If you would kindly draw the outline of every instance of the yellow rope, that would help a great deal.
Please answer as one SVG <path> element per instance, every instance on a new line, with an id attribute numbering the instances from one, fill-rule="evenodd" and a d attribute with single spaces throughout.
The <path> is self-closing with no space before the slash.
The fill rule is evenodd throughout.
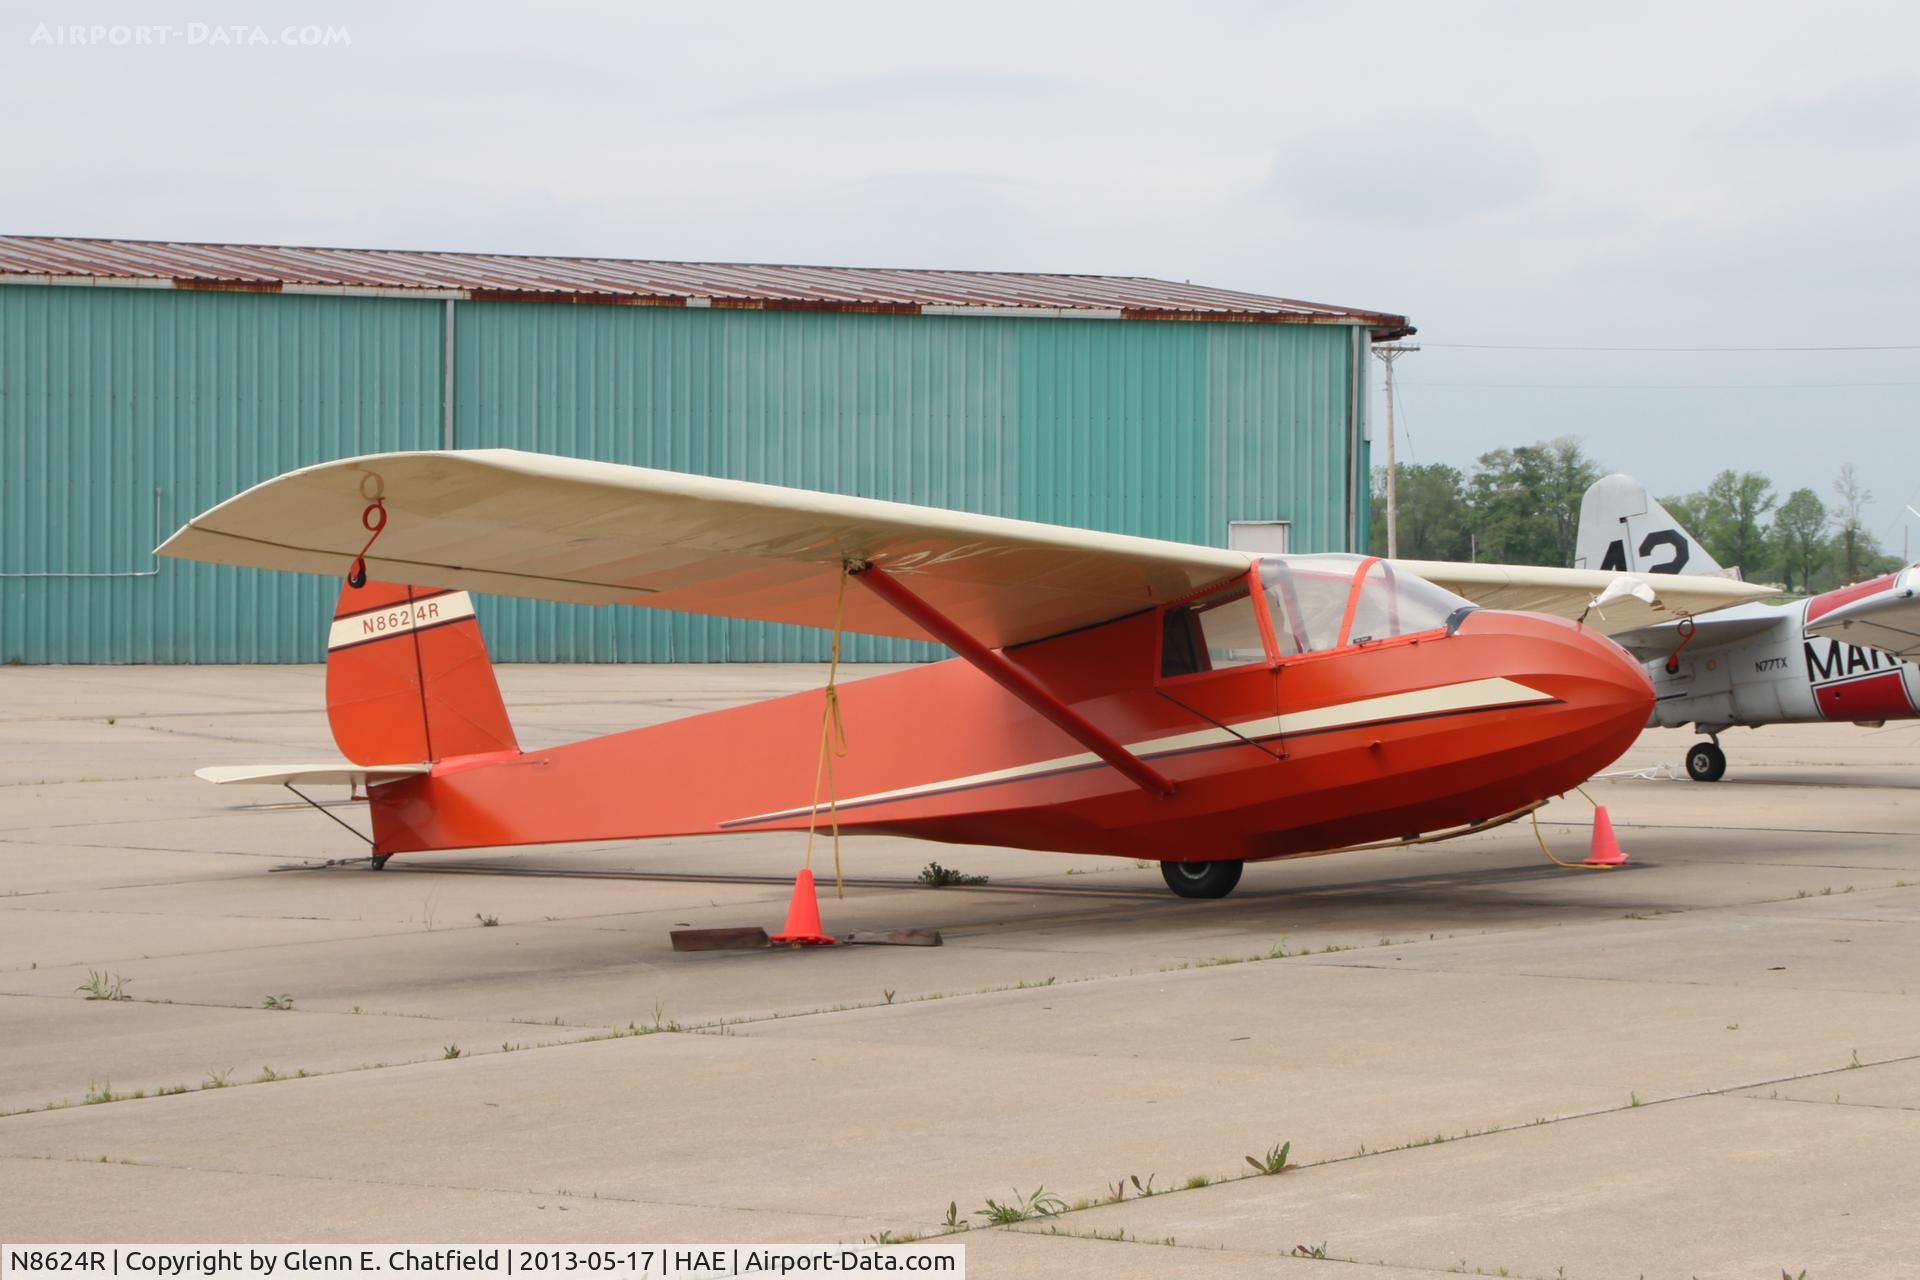
<path id="1" fill-rule="evenodd" d="M 833 759 L 847 755 L 847 742 L 837 690 L 837 670 L 841 655 L 842 621 L 847 574 L 843 566 L 840 576 L 832 638 L 829 676 L 824 692 L 820 746 L 813 801 L 811 805 L 804 866 L 811 871 L 811 858 L 819 813 L 821 789 L 824 780 L 828 801 L 828 811 L 832 835 L 837 898 L 844 898 L 844 890 Z"/>
<path id="2" fill-rule="evenodd" d="M 1557 866 L 1568 869 L 1601 871 L 1615 869 L 1606 865 L 1589 866 L 1584 863 L 1574 863 L 1563 861 L 1553 854 L 1546 844 L 1541 830 L 1536 811 L 1531 814 L 1533 830 L 1540 848 L 1547 858 Z M 1587 794 L 1582 790 L 1581 795 Z"/>

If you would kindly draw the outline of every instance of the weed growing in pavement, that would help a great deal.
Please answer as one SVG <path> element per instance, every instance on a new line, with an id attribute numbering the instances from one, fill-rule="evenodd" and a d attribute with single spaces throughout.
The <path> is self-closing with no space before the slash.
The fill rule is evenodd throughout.
<path id="1" fill-rule="evenodd" d="M 985 1201 L 985 1207 L 974 1215 L 985 1217 L 995 1225 L 1007 1225 L 1064 1212 L 1069 1208 L 1064 1200 L 1047 1192 L 1042 1185 L 1030 1195 L 1023 1196 L 1015 1187 L 1012 1200 L 1004 1204 L 989 1198 Z"/>
<path id="2" fill-rule="evenodd" d="M 125 1001 L 131 999 L 124 989 L 133 980 L 116 973 L 110 974 L 89 970 L 88 980 L 76 988 L 77 992 L 85 993 L 86 1000 Z"/>
<path id="3" fill-rule="evenodd" d="M 497 927 L 500 923 L 497 915 L 486 915 L 479 913 L 475 913 L 475 919 L 480 922 L 481 927 Z"/>
<path id="4" fill-rule="evenodd" d="M 202 1090 L 210 1089 L 217 1089 L 230 1087 L 230 1077 L 234 1068 L 229 1068 L 223 1071 L 211 1071 L 201 1086 Z"/>
<path id="5" fill-rule="evenodd" d="M 1184 1184 L 1186 1190 L 1194 1190 L 1201 1189 L 1211 1184 L 1212 1180 L 1210 1176 L 1205 1174 L 1196 1174 L 1189 1177 Z"/>
<path id="6" fill-rule="evenodd" d="M 1274 1145 L 1262 1156 L 1258 1157 L 1251 1155 L 1245 1157 L 1247 1163 L 1262 1175 L 1276 1175 L 1298 1167 L 1288 1162 L 1291 1141 Z"/>
<path id="7" fill-rule="evenodd" d="M 443 1048 L 443 1060 L 451 1060 L 460 1058 L 462 1055 L 462 1051 L 457 1044 L 449 1044 Z"/>
<path id="8" fill-rule="evenodd" d="M 918 876 L 918 883 L 930 888 L 939 888 L 955 886 L 988 884 L 989 877 L 985 875 L 973 875 L 946 868 L 936 861 L 928 864 Z"/>
<path id="9" fill-rule="evenodd" d="M 290 994 L 282 993 L 278 995 L 268 994 L 263 1003 L 263 1008 L 270 1010 L 289 1011 L 294 1008 L 294 999 Z"/>
<path id="10" fill-rule="evenodd" d="M 1326 1242 L 1315 1246 L 1303 1245 L 1296 1245 L 1292 1251 L 1292 1256 L 1314 1259 L 1324 1259 L 1328 1258 Z"/>

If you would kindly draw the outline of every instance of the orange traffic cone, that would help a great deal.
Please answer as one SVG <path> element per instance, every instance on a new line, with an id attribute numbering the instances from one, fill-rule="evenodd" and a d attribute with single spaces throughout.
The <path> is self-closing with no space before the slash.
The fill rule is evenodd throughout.
<path id="1" fill-rule="evenodd" d="M 832 945 L 838 940 L 824 933 L 818 907 L 813 874 L 809 868 L 802 868 L 797 875 L 785 926 L 782 932 L 770 938 L 772 942 L 805 945 Z"/>
<path id="2" fill-rule="evenodd" d="M 1611 821 L 1605 806 L 1596 805 L 1592 840 L 1590 853 L 1583 865 L 1591 867 L 1615 867 L 1623 865 L 1629 860 L 1629 856 L 1621 850 L 1614 834 Z"/>

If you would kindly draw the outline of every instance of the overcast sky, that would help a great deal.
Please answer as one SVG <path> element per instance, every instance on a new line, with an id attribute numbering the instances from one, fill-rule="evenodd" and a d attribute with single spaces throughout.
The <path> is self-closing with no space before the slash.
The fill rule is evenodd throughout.
<path id="1" fill-rule="evenodd" d="M 1830 494 L 1838 465 L 1854 461 L 1874 491 L 1873 528 L 1894 552 L 1920 498 L 1920 250 L 1920 10 L 1910 4 L 1171 3 L 683 4 L 240 5 L 0 2 L 0 117 L 9 123 L 0 230 L 32 234 L 1150 275 L 1409 314 L 1426 349 L 1402 361 L 1407 456 L 1467 466 L 1482 451 L 1568 432 L 1660 494 L 1695 489 L 1729 465 Z M 1471 349 L 1470 343 L 1594 347 L 1876 347 L 1887 351 L 1610 353 Z M 73 43 L 62 27 L 146 23 L 150 44 Z M 303 48 L 289 24 L 343 30 L 348 41 Z M 247 43 L 215 35 L 224 24 L 246 24 Z"/>

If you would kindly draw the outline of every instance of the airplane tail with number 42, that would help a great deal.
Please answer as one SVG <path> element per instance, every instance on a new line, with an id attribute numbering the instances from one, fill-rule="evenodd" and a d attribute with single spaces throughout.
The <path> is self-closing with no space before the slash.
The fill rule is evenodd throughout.
<path id="1" fill-rule="evenodd" d="M 1718 781 L 1728 765 L 1718 736 L 1730 727 L 1846 720 L 1868 726 L 1920 716 L 1920 565 L 1909 568 L 1806 598 L 1779 603 L 1748 603 L 1705 618 L 1658 623 L 1621 632 L 1614 638 L 1643 661 L 1657 693 L 1651 724 L 1667 728 L 1691 725 L 1708 739 L 1691 745 L 1685 757 L 1686 772 L 1696 781 Z M 1576 562 L 1659 575 L 1683 570 L 1723 573 L 1694 537 L 1627 475 L 1613 475 L 1596 482 L 1583 497 Z"/>
<path id="2" fill-rule="evenodd" d="M 163 555 L 347 577 L 328 642 L 328 713 L 347 764 L 202 769 L 214 782 L 357 783 L 370 805 L 376 867 L 393 854 L 544 843 L 806 829 L 831 817 L 841 831 L 1154 859 L 1182 897 L 1217 897 L 1233 889 L 1244 863 L 1471 830 L 1530 811 L 1613 761 L 1646 723 L 1653 694 L 1642 668 L 1603 633 L 1739 603 L 1758 593 L 1724 577 L 1667 577 L 1657 593 L 1618 572 L 1402 562 L 1350 555 L 1265 555 L 503 449 L 373 455 L 309 467 L 266 482 L 198 516 L 161 547 Z M 485 655 L 468 590 L 578 603 L 652 607 L 943 642 L 956 658 L 810 691 L 542 750 L 519 748 Z M 824 714 L 845 726 L 828 789 L 819 785 Z"/>

